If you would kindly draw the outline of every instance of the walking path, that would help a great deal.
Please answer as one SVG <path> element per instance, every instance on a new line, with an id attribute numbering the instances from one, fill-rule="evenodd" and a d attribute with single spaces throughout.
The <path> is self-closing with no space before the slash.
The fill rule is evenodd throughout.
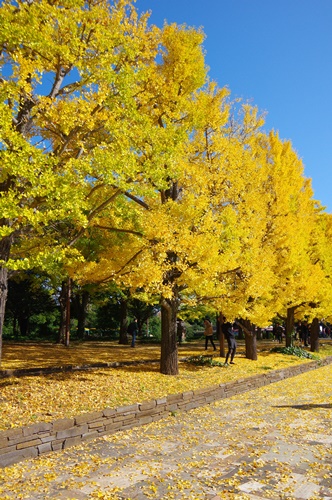
<path id="1" fill-rule="evenodd" d="M 176 413 L 157 422 L 98 439 L 87 444 L 11 466 L 0 471 L 0 500 L 19 499 L 26 500 L 69 499 L 82 500 L 98 498 L 115 500 L 172 499 L 235 499 L 276 499 L 299 500 L 332 499 L 332 389 L 331 384 L 332 364 L 294 377 L 184 413 Z"/>

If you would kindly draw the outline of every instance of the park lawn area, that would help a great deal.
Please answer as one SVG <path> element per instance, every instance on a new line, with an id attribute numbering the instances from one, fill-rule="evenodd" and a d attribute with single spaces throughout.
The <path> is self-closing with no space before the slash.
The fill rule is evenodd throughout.
<path id="1" fill-rule="evenodd" d="M 198 389 L 245 378 L 271 370 L 280 369 L 298 364 L 310 362 L 310 359 L 278 353 L 271 353 L 271 348 L 280 345 L 270 341 L 258 341 L 258 361 L 245 359 L 243 342 L 238 341 L 238 352 L 233 366 L 199 366 L 183 361 L 188 357 L 203 354 L 213 354 L 212 350 L 204 351 L 204 341 L 186 343 L 179 347 L 179 376 L 167 376 L 159 373 L 160 345 L 138 344 L 136 348 L 120 345 L 116 342 L 89 342 L 73 344 L 68 348 L 59 345 L 47 344 L 4 344 L 2 370 L 9 369 L 74 365 L 87 365 L 100 362 L 111 363 L 116 362 L 137 361 L 137 364 L 107 368 L 90 369 L 32 376 L 0 378 L 0 430 L 18 427 L 38 422 L 45 422 L 67 417 L 71 418 L 85 412 L 96 411 L 142 402 L 172 394 Z M 321 341 L 320 351 L 316 356 L 321 358 L 332 355 L 332 341 Z M 216 355 L 213 359 L 220 362 L 225 360 Z"/>

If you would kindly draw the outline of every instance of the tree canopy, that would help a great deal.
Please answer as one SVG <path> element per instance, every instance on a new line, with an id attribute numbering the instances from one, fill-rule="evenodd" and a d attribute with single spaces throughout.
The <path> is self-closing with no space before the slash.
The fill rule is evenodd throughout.
<path id="1" fill-rule="evenodd" d="M 176 318 L 180 303 L 196 304 L 202 302 L 232 318 L 240 317 L 262 326 L 277 314 L 286 315 L 288 308 L 301 308 L 301 314 L 312 315 L 312 305 L 326 316 L 330 315 L 331 273 L 331 220 L 313 199 L 309 180 L 305 178 L 301 161 L 289 142 L 282 141 L 276 132 L 264 132 L 264 120 L 255 107 L 230 100 L 230 92 L 209 81 L 204 56 L 204 34 L 201 30 L 173 24 L 160 28 L 149 24 L 149 14 L 138 15 L 131 0 L 98 1 L 66 0 L 60 3 L 43 0 L 29 2 L 6 0 L 0 6 L 1 77 L 0 82 L 0 338 L 6 302 L 8 273 L 35 268 L 60 276 L 69 276 L 80 283 L 113 283 L 148 302 L 159 300 L 163 311 L 161 369 L 163 373 L 177 373 Z"/>

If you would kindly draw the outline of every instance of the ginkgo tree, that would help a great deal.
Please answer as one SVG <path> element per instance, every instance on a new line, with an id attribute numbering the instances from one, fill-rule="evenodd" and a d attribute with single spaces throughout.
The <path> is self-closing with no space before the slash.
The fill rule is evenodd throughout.
<path id="1" fill-rule="evenodd" d="M 8 271 L 40 266 L 53 272 L 81 257 L 74 245 L 101 211 L 115 203 L 122 196 L 139 203 L 145 192 L 159 192 L 173 174 L 175 149 L 182 139 L 177 127 L 167 126 L 167 120 L 178 119 L 181 114 L 176 104 L 190 91 L 189 75 L 194 87 L 202 83 L 205 75 L 204 61 L 201 48 L 197 53 L 202 64 L 190 76 L 180 60 L 177 68 L 178 88 L 168 88 L 168 110 L 164 105 L 164 88 L 159 86 L 160 79 L 165 82 L 172 76 L 173 60 L 172 43 L 181 48 L 185 39 L 191 40 L 186 31 L 176 27 L 164 29 L 162 40 L 160 30 L 147 25 L 147 15 L 139 17 L 129 0 L 95 2 L 91 1 L 70 0 L 59 3 L 45 0 L 30 2 L 3 1 L 0 10 L 1 33 L 0 37 L 2 72 L 0 83 L 1 173 L 0 311 L 1 315 L 0 330 L 1 334 L 7 293 Z M 163 65 L 157 61 L 162 41 L 168 44 Z M 204 35 L 198 33 L 191 44 L 195 48 L 201 44 Z M 192 70 L 198 61 L 194 56 L 191 65 Z M 188 59 L 195 54 L 191 50 Z"/>
<path id="2" fill-rule="evenodd" d="M 310 180 L 305 178 L 302 162 L 292 147 L 290 141 L 281 141 L 277 134 L 272 132 L 268 135 L 265 147 L 269 172 L 269 177 L 266 184 L 268 211 L 266 217 L 266 240 L 263 245 L 264 251 L 270 251 L 271 260 L 270 262 L 274 277 L 273 285 L 267 305 L 270 309 L 272 318 L 278 315 L 286 321 L 286 345 L 291 345 L 294 321 L 294 313 L 300 306 L 313 300 L 319 287 L 320 273 L 310 258 L 310 247 L 311 231 L 315 224 L 315 205 Z"/>
<path id="3" fill-rule="evenodd" d="M 332 266 L 331 241 L 331 215 L 324 212 L 319 205 L 315 210 L 313 223 L 308 233 L 308 245 L 306 253 L 307 261 L 307 265 L 305 270 L 307 278 L 307 286 L 310 287 L 302 304 L 296 309 L 295 314 L 296 319 L 309 321 L 311 323 L 310 336 L 310 351 L 319 351 L 319 323 L 321 320 L 330 321 L 332 312 L 332 297 L 331 274 Z"/>
<path id="4" fill-rule="evenodd" d="M 136 104 L 140 114 L 145 121 L 145 128 L 141 134 L 136 133 L 136 161 L 140 170 L 127 195 L 131 202 L 118 196 L 111 207 L 101 205 L 102 209 L 90 224 L 95 231 L 106 231 L 104 238 L 111 238 L 111 244 L 101 243 L 107 249 L 98 256 L 98 265 L 94 262 L 84 268 L 85 280 L 90 271 L 90 279 L 105 281 L 114 280 L 124 288 L 128 288 L 133 292 L 144 289 L 145 296 L 161 297 L 163 333 L 162 337 L 161 368 L 163 373 L 177 373 L 176 316 L 178 297 L 178 285 L 173 283 L 175 275 L 178 275 L 179 252 L 185 253 L 182 246 L 196 248 L 188 236 L 195 222 L 192 216 L 198 217 L 193 207 L 193 200 L 186 204 L 178 202 L 183 199 L 184 179 L 186 168 L 186 148 L 195 124 L 193 101 L 194 92 L 205 83 L 206 71 L 202 48 L 203 35 L 198 31 L 173 25 L 164 27 L 160 35 L 161 56 L 149 68 L 149 79 L 144 92 L 136 94 Z M 203 210 L 199 204 L 199 219 Z"/>
<path id="5" fill-rule="evenodd" d="M 160 29 L 147 25 L 148 15 L 139 16 L 129 0 L 92 2 L 65 1 L 60 4 L 44 0 L 33 2 L 7 0 L 1 4 L 0 15 L 2 27 L 0 42 L 2 50 L 1 107 L 1 141 L 2 168 L 1 199 L 3 217 L 1 221 L 1 318 L 5 307 L 8 271 L 40 267 L 54 273 L 72 272 L 75 261 L 84 259 L 81 241 L 85 237 L 87 229 L 103 227 L 105 213 L 116 219 L 115 232 L 128 236 L 128 220 L 137 217 L 136 212 L 142 208 L 149 211 L 151 204 L 162 202 L 164 213 L 170 212 L 167 200 L 174 199 L 174 188 L 184 164 L 179 159 L 192 128 L 189 106 L 192 94 L 205 83 L 206 73 L 202 44 L 205 35 L 198 30 L 172 25 Z M 171 214 L 164 221 L 169 228 Z M 157 219 L 163 213 L 153 212 Z M 171 256 L 168 248 L 165 262 Z"/>
<path id="6" fill-rule="evenodd" d="M 262 146 L 265 140 L 265 133 L 261 130 L 265 119 L 258 114 L 257 108 L 245 105 L 241 107 L 243 116 L 235 120 L 234 109 L 230 114 L 227 122 L 223 127 L 214 122 L 207 122 L 200 140 L 201 150 L 200 162 L 208 162 L 209 171 L 213 172 L 214 180 L 208 185 L 207 190 L 214 219 L 217 223 L 214 233 L 214 242 L 218 249 L 215 259 L 218 264 L 212 280 L 208 296 L 202 298 L 230 321 L 236 318 L 247 319 L 263 325 L 269 316 L 261 297 L 267 293 L 273 282 L 273 276 L 269 255 L 262 250 L 262 242 L 264 238 L 267 212 L 266 193 L 266 184 L 268 177 L 268 167 L 266 163 L 266 154 Z"/>

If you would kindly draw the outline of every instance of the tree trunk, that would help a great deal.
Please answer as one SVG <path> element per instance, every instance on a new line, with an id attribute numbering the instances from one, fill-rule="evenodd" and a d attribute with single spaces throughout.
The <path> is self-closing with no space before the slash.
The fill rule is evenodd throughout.
<path id="1" fill-rule="evenodd" d="M 257 342 L 255 329 L 254 325 L 251 324 L 249 320 L 246 320 L 241 322 L 241 327 L 243 324 L 243 328 L 245 335 L 245 344 L 246 358 L 252 360 L 257 360 L 258 356 L 257 355 Z"/>
<path id="2" fill-rule="evenodd" d="M 15 339 L 17 340 L 19 337 L 18 324 L 17 316 L 15 315 L 14 314 L 13 321 L 13 334 Z"/>
<path id="3" fill-rule="evenodd" d="M 119 340 L 119 344 L 126 345 L 129 343 L 128 338 L 127 328 L 128 326 L 128 300 L 126 299 L 121 299 L 120 304 L 120 325 Z"/>
<path id="4" fill-rule="evenodd" d="M 170 285 L 172 289 L 173 295 L 171 299 L 161 298 L 161 349 L 160 372 L 166 375 L 178 375 L 178 360 L 177 327 L 177 315 L 179 304 L 179 290 L 176 283 L 177 279 L 181 276 L 182 271 L 177 268 L 178 257 L 176 252 L 172 251 L 167 251 L 167 265 L 171 267 L 165 274 L 164 279 L 164 283 Z M 178 200 L 180 194 L 180 190 L 177 181 L 171 181 L 169 189 L 161 192 L 161 197 L 162 205 L 170 199 L 174 201 Z"/>
<path id="5" fill-rule="evenodd" d="M 291 347 L 292 345 L 292 338 L 294 327 L 294 315 L 295 307 L 291 307 L 287 309 L 286 329 L 285 335 L 286 337 L 286 347 Z"/>
<path id="6" fill-rule="evenodd" d="M 311 325 L 310 334 L 310 351 L 313 352 L 319 352 L 319 320 L 318 318 L 314 318 Z"/>
<path id="7" fill-rule="evenodd" d="M 162 298 L 161 303 L 161 350 L 160 373 L 167 375 L 178 375 L 178 358 L 177 335 L 177 318 L 178 302 L 177 298 L 168 299 Z"/>
<path id="8" fill-rule="evenodd" d="M 87 310 L 90 296 L 88 290 L 83 290 L 76 294 L 72 299 L 75 303 L 76 312 L 78 321 L 77 328 L 77 332 L 78 338 L 83 339 L 85 338 L 85 334 L 87 319 Z"/>
<path id="9" fill-rule="evenodd" d="M 19 327 L 20 331 L 20 335 L 23 337 L 27 337 L 30 332 L 30 330 L 29 317 L 25 314 L 23 313 L 19 315 L 18 320 Z"/>
<path id="10" fill-rule="evenodd" d="M 8 290 L 8 272 L 6 268 L 0 267 L 0 365 L 1 367 L 2 353 L 2 347 L 3 331 L 5 312 L 7 298 Z"/>
<path id="11" fill-rule="evenodd" d="M 66 296 L 66 311 L 65 332 L 65 338 L 64 345 L 69 348 L 70 336 L 70 318 L 71 320 L 70 313 L 70 304 L 72 283 L 70 278 L 69 277 L 67 281 Z"/>
<path id="12" fill-rule="evenodd" d="M 0 265 L 0 365 L 1 367 L 2 353 L 2 349 L 3 331 L 5 314 L 6 304 L 8 292 L 8 272 L 7 268 Z M 10 237 L 4 237 L 0 242 L 0 260 L 6 262 L 8 261 L 10 253 L 12 238 Z M 0 222 L 4 222 L 3 220 Z"/>
<path id="13" fill-rule="evenodd" d="M 67 306 L 67 282 L 63 280 L 59 298 L 60 314 L 60 322 L 58 336 L 58 343 L 65 343 L 66 329 L 66 320 L 67 316 L 66 312 Z"/>

